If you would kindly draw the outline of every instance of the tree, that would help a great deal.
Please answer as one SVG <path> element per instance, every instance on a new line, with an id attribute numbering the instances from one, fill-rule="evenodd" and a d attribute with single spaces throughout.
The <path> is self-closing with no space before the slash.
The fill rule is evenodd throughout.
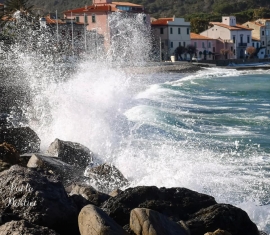
<path id="1" fill-rule="evenodd" d="M 251 46 L 246 49 L 246 52 L 248 55 L 249 60 L 250 58 L 254 58 L 256 56 L 257 52 L 256 48 L 255 48 Z"/>
<path id="2" fill-rule="evenodd" d="M 195 46 L 191 44 L 190 44 L 186 46 L 186 52 L 189 54 L 190 58 L 190 62 L 191 61 L 193 56 L 196 52 L 197 50 L 196 46 Z"/>
<path id="3" fill-rule="evenodd" d="M 176 48 L 175 51 L 175 55 L 176 55 L 178 59 L 179 56 L 181 60 L 183 60 L 182 55 L 182 54 L 186 53 L 186 48 L 182 46 L 180 46 Z"/>
<path id="4" fill-rule="evenodd" d="M 190 20 L 191 30 L 192 32 L 197 33 L 197 34 L 206 30 L 208 26 L 209 22 L 207 19 L 203 19 L 196 17 L 197 18 L 193 18 Z"/>
<path id="5" fill-rule="evenodd" d="M 221 55 L 223 55 L 224 59 L 227 59 L 229 52 L 229 50 L 227 49 L 221 49 L 220 52 Z"/>

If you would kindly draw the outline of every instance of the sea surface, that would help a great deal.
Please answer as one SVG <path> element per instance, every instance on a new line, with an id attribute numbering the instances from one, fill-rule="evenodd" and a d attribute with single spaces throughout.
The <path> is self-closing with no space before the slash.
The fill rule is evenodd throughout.
<path id="1" fill-rule="evenodd" d="M 142 185 L 155 185 L 159 187 L 184 187 L 213 196 L 220 203 L 229 203 L 244 209 L 261 230 L 270 233 L 270 71 L 239 71 L 232 69 L 210 68 L 194 73 L 159 73 L 131 74 L 119 68 L 110 67 L 103 63 L 93 63 L 85 62 L 80 64 L 76 73 L 61 81 L 50 79 L 52 72 L 43 80 L 42 71 L 38 71 L 26 69 L 22 90 L 26 90 L 28 95 L 27 102 L 19 102 L 20 115 L 24 120 L 13 125 L 27 125 L 37 132 L 41 140 L 41 149 L 45 152 L 49 145 L 56 138 L 80 143 L 90 148 L 98 157 L 99 161 L 115 164 L 133 186 Z M 15 110 L 13 120 L 17 120 Z"/>

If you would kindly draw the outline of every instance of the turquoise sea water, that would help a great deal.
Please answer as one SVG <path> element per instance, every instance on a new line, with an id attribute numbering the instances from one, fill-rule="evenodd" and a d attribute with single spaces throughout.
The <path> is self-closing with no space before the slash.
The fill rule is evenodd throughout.
<path id="1" fill-rule="evenodd" d="M 270 76 L 269 71 L 242 71 L 219 69 L 208 69 L 191 75 L 173 74 L 161 74 L 151 75 L 157 80 L 162 80 L 162 82 L 150 85 L 145 89 L 134 96 L 133 107 L 127 110 L 125 114 L 134 125 L 132 131 L 132 145 L 128 141 L 134 163 L 138 163 L 136 158 L 140 158 L 145 166 L 140 171 L 141 175 L 136 184 L 155 184 L 161 186 L 182 186 L 213 195 L 218 202 L 230 203 L 239 206 L 248 212 L 250 217 L 255 221 L 260 228 L 270 232 Z M 169 81 L 163 81 L 165 75 Z"/>

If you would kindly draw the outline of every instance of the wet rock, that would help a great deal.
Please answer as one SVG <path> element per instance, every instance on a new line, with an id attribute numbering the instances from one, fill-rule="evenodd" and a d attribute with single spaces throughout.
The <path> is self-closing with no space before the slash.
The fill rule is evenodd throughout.
<path id="1" fill-rule="evenodd" d="M 68 164 L 60 160 L 59 159 L 59 158 L 46 155 L 37 154 L 33 154 L 29 161 L 27 165 L 27 167 L 32 168 L 38 168 L 48 172 L 56 176 L 61 180 L 64 185 L 69 185 L 72 181 L 76 181 L 78 179 L 83 178 L 82 171 L 82 170 Z"/>
<path id="2" fill-rule="evenodd" d="M 19 158 L 19 165 L 24 166 L 22 167 L 27 167 L 27 165 L 29 161 L 32 156 L 33 155 L 38 153 L 23 153 L 25 154 L 21 154 Z"/>
<path id="3" fill-rule="evenodd" d="M 213 232 L 209 232 L 203 235 L 230 235 L 232 234 L 224 230 L 219 229 Z"/>
<path id="4" fill-rule="evenodd" d="M 16 150 L 12 145 L 5 142 L 2 144 L 0 144 L 0 171 L 2 171 L 10 168 L 10 166 L 18 163 L 19 161 L 19 154 Z"/>
<path id="5" fill-rule="evenodd" d="M 111 218 L 103 211 L 99 208 L 93 205 L 86 205 L 81 211 L 78 218 L 79 228 L 81 235 L 128 235 L 128 233 Z"/>
<path id="6" fill-rule="evenodd" d="M 112 197 L 114 197 L 118 195 L 122 192 L 123 192 L 123 191 L 119 189 L 116 189 L 112 191 L 109 195 Z"/>
<path id="7" fill-rule="evenodd" d="M 31 129 L 28 127 L 20 127 L 18 128 L 14 128 L 0 129 L 0 143 L 6 142 L 14 146 L 17 151 L 21 154 L 29 152 L 39 152 L 40 150 L 40 140 L 36 133 Z"/>
<path id="8" fill-rule="evenodd" d="M 110 198 L 110 196 L 96 190 L 91 186 L 87 185 L 83 183 L 72 183 L 74 184 L 70 187 L 72 188 L 70 194 L 69 194 L 70 196 L 75 195 L 80 195 L 86 199 L 89 203 L 87 204 L 91 204 L 90 203 L 96 206 L 99 206 L 104 202 Z"/>
<path id="9" fill-rule="evenodd" d="M 130 227 L 133 232 L 137 235 L 142 235 L 140 234 L 149 235 L 188 235 L 189 233 L 179 224 L 170 220 L 165 216 L 155 211 L 149 209 L 141 208 L 136 208 L 131 211 L 130 218 Z"/>
<path id="10" fill-rule="evenodd" d="M 48 227 L 61 234 L 79 234 L 77 220 L 78 211 L 75 205 L 69 198 L 61 182 L 50 176 L 42 174 L 35 170 L 15 165 L 10 168 L 10 169 L 0 173 L 0 179 L 1 177 L 0 186 L 1 191 L 0 198 L 0 214 L 9 214 L 20 219 L 24 219 L 31 223 L 42 226 Z"/>
<path id="11" fill-rule="evenodd" d="M 11 235 L 9 234 L 16 235 L 59 235 L 59 234 L 52 230 L 46 227 L 44 227 L 32 224 L 24 220 L 19 220 L 21 221 L 13 221 L 3 224 L 5 225 L 0 226 L 0 234 L 3 235 Z"/>
<path id="12" fill-rule="evenodd" d="M 84 170 L 87 166 L 93 162 L 93 153 L 86 147 L 78 143 L 56 139 L 49 147 L 47 151 L 49 155 L 51 155 L 55 157 L 57 157 L 62 161 L 66 163 L 82 169 Z"/>
<path id="13" fill-rule="evenodd" d="M 119 224 L 123 226 L 129 223 L 130 211 L 135 208 L 146 208 L 154 210 L 170 218 L 175 221 L 183 220 L 187 220 L 190 214 L 192 214 L 202 209 L 210 206 L 216 204 L 216 203 L 213 197 L 203 194 L 198 193 L 194 191 L 184 188 L 158 188 L 154 186 L 141 186 L 134 188 L 129 188 L 124 191 L 115 197 L 110 198 L 102 205 L 102 209 L 110 216 Z"/>
<path id="14" fill-rule="evenodd" d="M 231 205 L 225 204 L 217 204 L 204 209 L 203 209 L 192 215 L 188 221 L 186 222 L 190 230 L 192 235 L 203 235 L 208 232 L 212 232 L 218 229 L 225 230 L 234 235 L 260 235 L 256 225 L 251 221 L 246 212 L 238 208 Z"/>
<path id="15" fill-rule="evenodd" d="M 115 166 L 111 165 L 105 163 L 99 166 L 91 168 L 87 168 L 84 175 L 89 178 L 89 179 L 88 183 L 98 190 L 104 193 L 108 194 L 112 191 L 119 188 L 128 186 L 128 181 L 123 175 Z"/>

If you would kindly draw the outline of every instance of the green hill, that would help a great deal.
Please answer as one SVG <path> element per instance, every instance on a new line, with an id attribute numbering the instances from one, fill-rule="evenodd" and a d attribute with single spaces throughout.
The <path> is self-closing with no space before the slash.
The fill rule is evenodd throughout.
<path id="1" fill-rule="evenodd" d="M 184 17 L 188 20 L 198 17 L 201 19 L 220 21 L 222 15 L 228 15 L 233 14 L 237 16 L 237 20 L 241 22 L 262 17 L 270 17 L 270 0 L 230 0 L 226 1 L 222 0 L 124 0 L 139 4 L 144 5 L 146 10 L 154 17 Z M 42 14 L 58 10 L 59 14 L 64 11 L 70 9 L 81 7 L 92 4 L 92 0 L 32 0 L 28 1 L 35 6 L 34 8 L 38 13 Z M 5 0 L 0 0 L 3 4 Z"/>

